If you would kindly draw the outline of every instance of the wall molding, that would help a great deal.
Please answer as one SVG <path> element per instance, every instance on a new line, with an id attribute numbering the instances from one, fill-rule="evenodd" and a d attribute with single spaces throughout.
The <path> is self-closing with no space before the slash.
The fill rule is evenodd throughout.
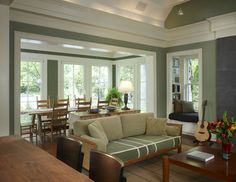
<path id="1" fill-rule="evenodd" d="M 140 22 L 131 20 L 115 15 L 113 15 L 79 6 L 65 6 L 65 3 L 45 0 L 44 1 L 32 0 L 20 0 L 14 2 L 11 7 L 11 13 L 10 20 L 43 26 L 53 27 L 54 28 L 66 30 L 89 34 L 104 37 L 122 40 L 156 46 L 159 45 L 161 47 L 165 46 L 165 40 L 163 36 L 164 29 Z"/>
<path id="2" fill-rule="evenodd" d="M 77 5 L 73 6 L 67 3 L 59 1 L 52 2 L 51 0 L 17 0 L 11 5 L 10 14 L 10 20 L 25 23 L 53 28 L 81 33 L 114 39 L 127 41 L 141 44 L 150 45 L 163 48 L 189 44 L 213 40 L 218 38 L 236 35 L 236 12 L 209 18 L 204 21 L 184 26 L 171 29 L 167 29 L 156 27 L 152 25 L 127 19 L 119 16 L 106 13 L 80 6 Z"/>

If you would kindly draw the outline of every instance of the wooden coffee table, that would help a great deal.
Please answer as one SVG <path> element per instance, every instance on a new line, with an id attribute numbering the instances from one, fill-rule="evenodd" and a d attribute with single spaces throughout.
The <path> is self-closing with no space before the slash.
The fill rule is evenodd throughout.
<path id="1" fill-rule="evenodd" d="M 219 179 L 229 182 L 234 181 L 236 181 L 236 153 L 231 153 L 230 160 L 226 161 L 227 160 L 222 159 L 222 154 L 220 149 L 211 148 L 206 146 L 200 146 L 192 149 L 188 151 L 171 156 L 164 156 L 163 159 L 163 182 L 168 182 L 169 180 L 169 168 L 170 164 L 174 164 L 174 165 L 194 171 L 199 173 L 213 177 Z M 207 162 L 202 162 L 198 160 L 192 159 L 186 156 L 187 153 L 194 150 L 196 150 L 205 152 L 210 153 L 215 155 L 215 158 Z"/>

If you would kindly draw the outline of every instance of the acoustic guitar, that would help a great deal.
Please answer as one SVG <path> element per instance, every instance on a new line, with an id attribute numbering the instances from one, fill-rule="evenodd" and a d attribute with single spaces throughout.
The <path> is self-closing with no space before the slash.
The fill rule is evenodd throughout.
<path id="1" fill-rule="evenodd" d="M 202 115 L 202 119 L 200 122 L 199 120 L 197 124 L 197 128 L 195 134 L 196 135 L 194 135 L 197 141 L 202 142 L 209 140 L 210 136 L 210 134 L 207 128 L 208 126 L 208 122 L 206 121 L 204 121 L 205 115 L 205 108 L 207 104 L 207 100 L 204 100 L 202 104 L 202 111 L 203 111 Z"/>

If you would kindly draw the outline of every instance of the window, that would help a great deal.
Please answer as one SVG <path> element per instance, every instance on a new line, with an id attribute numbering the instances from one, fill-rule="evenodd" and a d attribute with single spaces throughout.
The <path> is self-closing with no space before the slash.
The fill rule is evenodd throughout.
<path id="1" fill-rule="evenodd" d="M 91 88 L 92 94 L 92 98 L 101 98 L 99 99 L 104 100 L 108 92 L 109 86 L 109 67 L 107 66 L 92 66 L 91 69 L 92 69 L 91 73 L 92 75 Z"/>
<path id="2" fill-rule="evenodd" d="M 143 111 L 147 111 L 148 109 L 147 107 L 148 103 L 152 102 L 147 99 L 147 91 L 148 89 L 147 78 L 149 78 L 147 72 L 147 65 L 146 58 L 144 57 L 140 57 L 136 58 L 133 58 L 131 61 L 130 59 L 124 60 L 117 62 L 117 86 L 119 86 L 120 81 L 124 80 L 128 80 L 132 82 L 134 87 L 134 92 L 129 93 L 128 106 L 130 108 L 137 108 L 142 110 Z M 151 107 L 149 109 L 151 112 Z"/>
<path id="3" fill-rule="evenodd" d="M 146 66 L 145 64 L 141 64 L 140 67 L 140 108 L 142 111 L 146 111 L 147 107 L 147 103 L 146 92 L 147 88 L 146 75 Z"/>
<path id="4" fill-rule="evenodd" d="M 96 102 L 99 96 L 100 99 L 105 99 L 106 96 L 111 85 L 111 61 L 106 61 L 83 59 L 78 60 L 74 59 L 73 60 L 67 59 L 69 60 L 63 60 L 61 65 L 59 68 L 59 77 L 60 77 L 58 85 L 59 85 L 59 97 L 67 98 L 69 95 L 70 101 L 70 105 L 73 106 L 75 105 L 74 96 L 78 97 L 82 97 L 86 96 L 86 100 L 92 97 L 92 105 L 94 106 L 98 104 L 94 102 Z M 60 80 L 62 80 L 61 82 L 60 84 Z"/>
<path id="5" fill-rule="evenodd" d="M 70 99 L 70 103 L 74 103 L 74 98 L 76 95 L 77 99 L 79 97 L 83 97 L 84 93 L 85 95 L 84 77 L 84 67 L 83 65 L 71 64 L 64 64 L 64 98 L 66 98 L 69 96 Z"/>
<path id="6" fill-rule="evenodd" d="M 21 111 L 24 111 L 34 109 L 37 107 L 36 104 L 36 95 L 40 99 L 42 95 L 42 63 L 39 61 L 21 61 L 20 83 L 20 100 L 21 106 L 20 104 Z"/>
<path id="7" fill-rule="evenodd" d="M 199 63 L 198 59 L 194 58 L 187 58 L 186 61 L 186 79 L 184 89 L 185 87 L 185 97 L 186 101 L 190 101 L 193 102 L 194 108 L 196 110 L 198 110 L 199 92 Z"/>
<path id="8" fill-rule="evenodd" d="M 123 80 L 127 80 L 131 81 L 135 89 L 135 79 L 134 81 L 135 75 L 135 65 L 133 64 L 131 65 L 120 65 L 118 70 L 119 74 L 119 83 Z M 135 91 L 132 93 L 127 93 L 129 94 L 128 98 L 128 102 L 127 106 L 130 108 L 134 108 L 135 102 L 134 98 L 135 92 Z"/>

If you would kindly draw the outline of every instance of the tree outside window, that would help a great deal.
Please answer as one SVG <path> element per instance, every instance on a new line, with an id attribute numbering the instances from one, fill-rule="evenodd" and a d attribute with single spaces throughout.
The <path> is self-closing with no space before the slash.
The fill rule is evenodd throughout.
<path id="1" fill-rule="evenodd" d="M 41 64 L 40 62 L 30 61 L 21 61 L 20 83 L 20 92 L 21 96 L 20 100 L 21 106 L 21 111 L 24 111 L 34 109 L 36 108 L 36 97 L 37 95 L 40 99 L 41 93 L 41 68 Z"/>
<path id="2" fill-rule="evenodd" d="M 109 68 L 106 66 L 92 66 L 92 97 L 94 98 L 98 98 L 102 100 L 105 100 L 106 96 L 108 92 L 109 84 Z"/>
<path id="3" fill-rule="evenodd" d="M 64 64 L 64 98 L 66 98 L 69 96 L 70 99 L 70 103 L 74 103 L 74 97 L 78 98 L 79 97 L 83 97 L 84 93 L 85 95 L 84 77 L 84 66 L 80 65 L 72 64 Z"/>
<path id="4" fill-rule="evenodd" d="M 192 101 L 194 106 L 194 109 L 197 110 L 198 110 L 199 92 L 199 63 L 198 59 L 195 59 L 191 58 L 187 60 L 187 84 L 185 86 L 187 92 L 186 97 L 187 95 L 187 101 Z"/>

